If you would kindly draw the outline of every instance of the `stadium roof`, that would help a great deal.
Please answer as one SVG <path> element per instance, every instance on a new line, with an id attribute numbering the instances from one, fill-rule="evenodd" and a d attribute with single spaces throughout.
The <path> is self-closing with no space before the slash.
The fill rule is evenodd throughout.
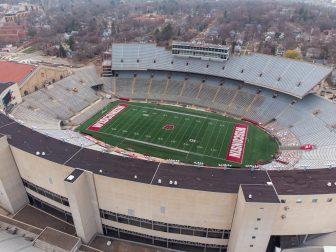
<path id="1" fill-rule="evenodd" d="M 30 65 L 26 64 L 22 64 L 13 62 L 4 61 L 0 61 L 0 83 L 4 83 L 13 82 L 19 84 L 21 84 L 30 74 L 35 68 L 35 66 Z"/>
<path id="2" fill-rule="evenodd" d="M 153 44 L 112 44 L 112 70 L 156 70 L 188 72 L 215 76 L 243 81 L 246 83 L 267 88 L 294 96 L 301 99 L 332 72 L 331 68 L 320 65 L 273 56 L 260 54 L 255 54 L 243 56 L 232 56 L 227 62 L 221 62 L 213 60 L 205 60 L 194 58 L 181 57 L 172 55 L 171 52 L 164 49 Z"/>

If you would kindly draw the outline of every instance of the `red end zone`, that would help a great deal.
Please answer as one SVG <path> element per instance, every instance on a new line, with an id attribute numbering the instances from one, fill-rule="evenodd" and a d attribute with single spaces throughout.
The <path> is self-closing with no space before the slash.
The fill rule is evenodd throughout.
<path id="1" fill-rule="evenodd" d="M 99 119 L 93 124 L 86 129 L 92 131 L 96 132 L 100 131 L 100 129 L 110 122 L 110 121 L 128 107 L 128 105 L 126 104 L 119 104 L 119 105 L 110 110 L 110 111 Z"/>
<path id="2" fill-rule="evenodd" d="M 229 147 L 227 152 L 226 159 L 228 161 L 241 164 L 243 160 L 246 142 L 248 129 L 248 126 L 244 124 L 236 124 L 233 131 L 231 138 Z"/>

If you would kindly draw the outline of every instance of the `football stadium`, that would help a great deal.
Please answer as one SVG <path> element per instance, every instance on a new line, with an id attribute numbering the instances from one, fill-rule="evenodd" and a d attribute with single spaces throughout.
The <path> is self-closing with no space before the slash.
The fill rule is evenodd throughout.
<path id="1" fill-rule="evenodd" d="M 38 86 L 34 86 L 32 79 L 42 76 L 38 67 L 9 63 L 17 75 L 15 80 L 8 79 L 11 71 L 0 71 L 0 163 L 0 205 L 14 217 L 10 222 L 25 228 L 31 217 L 31 211 L 42 211 L 55 218 L 65 227 L 58 234 L 58 242 L 47 237 L 55 237 L 55 221 L 45 221 L 36 241 L 45 244 L 51 243 L 68 251 L 108 251 L 109 239 L 125 240 L 160 249 L 184 251 L 274 251 L 275 246 L 285 248 L 291 237 L 309 241 L 329 235 L 336 231 L 336 116 L 336 104 L 318 94 L 318 90 L 329 81 L 332 69 L 321 65 L 261 54 L 231 55 L 227 46 L 173 42 L 172 48 L 168 49 L 146 43 L 114 43 L 102 63 L 102 73 L 98 74 L 94 65 L 58 72 Z M 29 228 L 39 228 L 37 219 Z M 97 243 L 105 247 L 93 248 Z"/>

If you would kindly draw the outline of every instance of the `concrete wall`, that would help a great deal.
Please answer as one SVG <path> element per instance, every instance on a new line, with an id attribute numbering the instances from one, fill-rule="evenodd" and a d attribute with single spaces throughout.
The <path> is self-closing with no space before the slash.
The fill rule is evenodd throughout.
<path id="1" fill-rule="evenodd" d="M 237 195 L 235 194 L 217 193 L 164 187 L 110 178 L 99 175 L 95 175 L 95 182 L 97 191 L 97 195 L 100 208 L 109 211 L 127 215 L 129 209 L 133 210 L 135 217 L 173 224 L 187 225 L 191 226 L 220 229 L 230 229 Z M 163 214 L 161 206 L 165 209 Z"/>
<path id="2" fill-rule="evenodd" d="M 0 204 L 4 209 L 13 214 L 23 207 L 24 205 L 28 203 L 28 198 L 15 162 L 13 157 L 9 146 L 7 141 L 7 137 L 3 136 L 4 137 L 0 137 Z"/>
<path id="3" fill-rule="evenodd" d="M 71 211 L 75 226 L 77 235 L 81 238 L 84 243 L 89 243 L 94 236 L 98 233 L 103 233 L 99 210 L 97 200 L 92 192 L 95 188 L 91 188 L 90 183 L 92 176 L 91 172 L 83 172 L 78 178 L 73 181 L 66 180 L 64 181 L 67 193 Z"/>
<path id="4" fill-rule="evenodd" d="M 28 77 L 28 78 L 20 88 L 21 95 L 24 96 L 25 92 L 32 93 L 34 92 L 36 88 L 38 89 L 42 88 L 45 84 L 52 83 L 61 79 L 61 77 L 65 78 L 71 74 L 71 71 L 67 68 L 62 67 L 62 68 L 55 67 L 39 66 L 33 73 L 32 75 Z"/>
<path id="5" fill-rule="evenodd" d="M 35 155 L 24 152 L 14 147 L 10 147 L 16 162 L 11 157 L 9 148 L 3 137 L 1 141 L 0 164 L 7 164 L 0 169 L 9 170 L 17 164 L 21 177 L 45 189 L 70 199 L 71 211 L 76 220 L 76 214 L 80 216 L 92 215 L 92 213 L 78 213 L 74 206 L 80 207 L 86 204 L 95 204 L 95 209 L 100 208 L 104 210 L 126 215 L 132 212 L 134 217 L 166 223 L 198 227 L 232 230 L 230 240 L 231 244 L 230 251 L 250 251 L 249 245 L 254 245 L 257 251 L 261 251 L 267 243 L 270 235 L 287 235 L 323 233 L 336 231 L 336 221 L 334 217 L 336 212 L 336 197 L 332 195 L 279 195 L 279 199 L 283 199 L 287 202 L 278 204 L 279 207 L 275 210 L 272 204 L 260 203 L 246 203 L 243 199 L 241 194 L 207 192 L 174 188 L 170 188 L 117 179 L 94 174 L 79 182 L 80 186 L 76 189 L 80 196 L 73 200 L 70 191 L 66 187 L 64 180 L 74 169 L 69 167 L 51 162 Z M 182 235 L 167 233 L 114 222 L 106 220 L 101 220 L 104 224 L 132 231 L 176 240 L 183 239 L 195 242 L 222 244 L 228 241 L 201 237 L 186 237 Z M 82 222 L 82 226 L 91 225 L 96 229 L 100 225 L 97 219 L 89 223 Z M 262 225 L 258 226 L 258 230 L 254 230 L 258 218 L 262 219 Z M 10 175 L 3 175 L 10 184 L 14 183 L 7 179 Z M 58 205 L 51 200 L 47 200 L 48 204 Z M 5 199 L 1 204 L 8 205 Z M 89 198 L 94 200 L 95 194 L 97 199 L 90 202 Z M 255 241 L 251 236 L 257 236 Z M 246 232 L 241 234 L 240 229 Z M 296 203 L 299 198 L 301 203 Z M 4 190 L 2 184 L 0 190 Z M 314 198 L 318 202 L 313 203 Z M 84 237 L 90 235 L 84 233 Z M 1 171 L 0 181 L 3 173 Z M 19 209 L 19 205 L 14 208 Z M 82 196 L 87 198 L 81 199 Z"/>
<path id="6" fill-rule="evenodd" d="M 69 186 L 63 181 L 75 169 L 52 162 L 35 155 L 24 152 L 12 146 L 13 154 L 16 160 L 22 178 L 40 187 L 69 199 L 70 207 L 78 234 L 82 237 L 84 242 L 88 241 L 92 234 L 96 232 L 101 233 L 101 221 L 98 210 L 99 208 L 113 212 L 128 215 L 131 209 L 135 217 L 172 224 L 230 230 L 237 194 L 228 194 L 169 188 L 117 179 L 85 172 L 85 176 L 81 177 L 74 187 Z M 151 230 L 118 223 L 104 223 L 116 227 L 136 232 L 136 231 L 161 237 L 182 240 L 184 236 Z M 188 236 L 188 241 L 224 245 L 227 240 Z M 42 200 L 61 209 L 69 211 L 68 207 L 62 205 L 50 199 L 40 196 Z M 95 206 L 96 211 L 81 211 L 89 208 L 89 206 Z M 87 231 L 88 226 L 92 226 L 92 230 Z M 35 196 L 35 192 L 30 191 Z"/>
<path id="7" fill-rule="evenodd" d="M 69 167 L 52 162 L 35 155 L 28 153 L 14 147 L 11 147 L 12 151 L 14 157 L 20 173 L 21 177 L 26 180 L 47 190 L 67 198 L 67 193 L 65 189 L 64 180 L 74 169 Z"/>
<path id="8" fill-rule="evenodd" d="M 336 210 L 336 199 L 335 195 L 329 194 L 323 194 L 321 195 L 279 195 L 280 199 L 286 200 L 286 203 L 282 203 L 275 219 L 276 220 L 273 227 L 272 234 L 277 235 L 290 235 L 313 234 L 332 232 L 336 232 L 336 220 L 335 216 Z M 328 199 L 332 199 L 332 201 L 328 203 Z"/>
<path id="9" fill-rule="evenodd" d="M 273 224 L 279 207 L 279 203 L 264 203 L 246 202 L 241 187 L 239 190 L 237 203 L 228 246 L 228 252 L 245 251 L 253 252 L 257 252 L 266 251 L 272 231 Z"/>

